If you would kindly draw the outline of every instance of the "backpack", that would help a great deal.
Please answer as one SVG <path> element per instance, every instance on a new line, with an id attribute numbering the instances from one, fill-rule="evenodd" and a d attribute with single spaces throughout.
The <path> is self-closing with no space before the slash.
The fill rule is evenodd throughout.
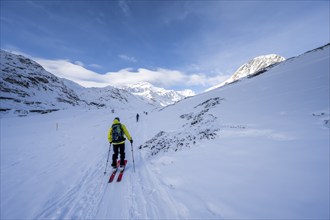
<path id="1" fill-rule="evenodd" d="M 118 124 L 113 124 L 112 127 L 112 139 L 113 143 L 118 143 L 124 141 L 125 141 L 124 134 L 123 136 L 123 131 L 120 123 Z"/>

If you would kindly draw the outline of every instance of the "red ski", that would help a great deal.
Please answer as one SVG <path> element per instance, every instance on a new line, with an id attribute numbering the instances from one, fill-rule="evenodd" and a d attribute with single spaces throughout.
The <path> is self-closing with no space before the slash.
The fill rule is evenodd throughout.
<path id="1" fill-rule="evenodd" d="M 108 182 L 110 183 L 113 182 L 115 176 L 117 172 L 118 168 L 120 164 L 120 161 L 118 161 L 117 164 L 117 169 L 113 171 L 110 177 Z"/>
<path id="2" fill-rule="evenodd" d="M 123 175 L 127 162 L 127 160 L 125 160 L 125 164 L 123 170 L 121 170 L 118 176 L 117 181 L 118 182 L 120 182 L 122 179 Z M 118 162 L 119 163 L 120 163 L 119 159 Z"/>

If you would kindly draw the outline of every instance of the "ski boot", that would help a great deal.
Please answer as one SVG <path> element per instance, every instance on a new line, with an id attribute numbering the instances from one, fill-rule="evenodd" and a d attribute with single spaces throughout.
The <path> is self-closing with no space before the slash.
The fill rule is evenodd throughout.
<path id="1" fill-rule="evenodd" d="M 112 166 L 112 172 L 116 172 L 117 171 L 117 167 L 116 166 Z"/>
<path id="2" fill-rule="evenodd" d="M 124 165 L 120 165 L 119 170 L 122 171 L 124 170 L 125 166 Z"/>

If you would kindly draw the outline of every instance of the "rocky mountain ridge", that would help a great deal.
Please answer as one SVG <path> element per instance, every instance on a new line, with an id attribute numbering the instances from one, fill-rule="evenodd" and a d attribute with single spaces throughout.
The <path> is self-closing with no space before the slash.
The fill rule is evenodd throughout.
<path id="1" fill-rule="evenodd" d="M 111 109 L 118 108 L 128 108 L 136 104 L 150 106 L 127 91 L 109 86 L 105 88 L 85 88 L 71 81 L 65 79 L 59 78 L 48 72 L 40 65 L 36 62 L 23 56 L 14 54 L 1 50 L 1 69 L 0 88 L 1 94 L 0 99 L 1 103 L 0 110 L 1 115 L 11 114 L 23 116 L 33 113 L 46 113 L 62 109 L 66 109 L 70 107 L 97 108 L 107 107 Z"/>

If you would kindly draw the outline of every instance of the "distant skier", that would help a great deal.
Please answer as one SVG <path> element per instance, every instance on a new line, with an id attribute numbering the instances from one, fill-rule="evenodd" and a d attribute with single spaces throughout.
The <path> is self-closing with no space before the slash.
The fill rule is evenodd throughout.
<path id="1" fill-rule="evenodd" d="M 132 145 L 133 141 L 133 140 L 124 124 L 120 123 L 120 118 L 116 117 L 113 122 L 112 126 L 109 130 L 108 134 L 108 138 L 109 142 L 113 145 L 113 150 L 114 152 L 112 156 L 112 162 L 111 166 L 115 169 L 117 168 L 117 165 L 118 153 L 120 153 L 120 169 L 123 169 L 125 164 L 125 142 L 126 138 L 123 136 L 125 135 Z"/>
<path id="2" fill-rule="evenodd" d="M 139 119 L 139 114 L 137 112 L 136 119 L 137 123 Z"/>

